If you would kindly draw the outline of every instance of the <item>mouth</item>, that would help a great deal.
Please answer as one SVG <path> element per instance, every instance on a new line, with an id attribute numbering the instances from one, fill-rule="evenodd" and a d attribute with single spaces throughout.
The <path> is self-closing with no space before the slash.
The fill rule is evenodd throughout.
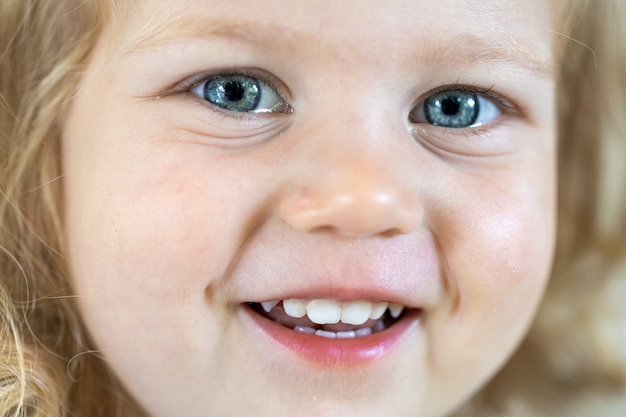
<path id="1" fill-rule="evenodd" d="M 290 351 L 310 363 L 332 370 L 353 368 L 372 363 L 389 356 L 401 342 L 409 337 L 417 337 L 423 314 L 422 308 L 410 308 L 393 302 L 360 300 L 354 301 L 340 301 L 332 299 L 291 299 L 245 303 L 253 333 L 259 335 L 271 345 L 282 351 Z"/>
<path id="2" fill-rule="evenodd" d="M 340 301 L 329 299 L 287 299 L 258 302 L 251 302 L 247 303 L 255 313 L 285 328 L 295 332 L 328 339 L 355 339 L 364 338 L 382 332 L 393 327 L 407 315 L 414 316 L 419 313 L 419 309 L 411 309 L 399 304 L 383 301 L 370 301 L 366 300 L 348 301 Z"/>

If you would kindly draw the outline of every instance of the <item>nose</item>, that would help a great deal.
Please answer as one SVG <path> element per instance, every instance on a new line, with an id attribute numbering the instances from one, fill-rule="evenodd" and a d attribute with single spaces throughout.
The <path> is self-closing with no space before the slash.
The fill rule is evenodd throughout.
<path id="1" fill-rule="evenodd" d="M 309 165 L 293 189 L 284 196 L 279 209 L 282 220 L 295 230 L 306 232 L 318 232 L 324 230 L 351 237 L 364 237 L 378 235 L 406 234 L 418 228 L 422 221 L 423 209 L 416 192 L 412 191 L 411 180 L 405 176 L 399 166 L 381 164 L 381 155 L 362 153 L 336 158 L 327 155 L 315 158 L 316 162 Z"/>

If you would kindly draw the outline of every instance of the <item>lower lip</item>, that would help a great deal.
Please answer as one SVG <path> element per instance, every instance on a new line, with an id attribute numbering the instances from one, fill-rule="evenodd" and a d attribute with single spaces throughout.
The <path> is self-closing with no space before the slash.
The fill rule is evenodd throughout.
<path id="1" fill-rule="evenodd" d="M 418 326 L 420 315 L 419 309 L 409 312 L 387 329 L 367 336 L 349 339 L 331 339 L 299 332 L 293 330 L 276 323 L 262 316 L 246 306 L 245 311 L 252 320 L 255 326 L 270 343 L 275 344 L 282 348 L 286 348 L 309 362 L 326 367 L 353 367 L 370 363 L 387 357 L 409 332 Z"/>

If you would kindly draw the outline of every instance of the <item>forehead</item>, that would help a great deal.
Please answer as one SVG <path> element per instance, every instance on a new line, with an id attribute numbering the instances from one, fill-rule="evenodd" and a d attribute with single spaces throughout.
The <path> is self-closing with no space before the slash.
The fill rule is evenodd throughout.
<path id="1" fill-rule="evenodd" d="M 512 60 L 532 70 L 551 72 L 552 58 L 552 20 L 550 3 L 543 0 L 510 1 L 494 0 L 469 1 L 465 0 L 326 0 L 265 0 L 261 2 L 253 0 L 133 0 L 118 7 L 114 13 L 123 27 L 116 31 L 124 54 L 152 48 L 177 40 L 219 37 L 264 48 L 283 48 L 289 53 L 307 53 L 314 56 L 317 51 L 333 49 L 368 57 L 374 49 L 387 51 L 385 58 L 391 60 L 418 55 L 423 62 L 442 55 L 457 62 L 465 60 Z M 375 60 L 380 60 L 381 56 L 371 56 Z"/>

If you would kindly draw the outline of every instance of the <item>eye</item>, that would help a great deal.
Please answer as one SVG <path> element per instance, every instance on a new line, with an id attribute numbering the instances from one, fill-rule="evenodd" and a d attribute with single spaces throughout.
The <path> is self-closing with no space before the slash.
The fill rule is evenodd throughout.
<path id="1" fill-rule="evenodd" d="M 501 112 L 497 105 L 490 99 L 486 98 L 481 95 L 471 91 L 459 89 L 460 90 L 449 90 L 433 94 L 424 101 L 422 106 L 419 107 L 411 113 L 411 121 L 418 123 L 429 123 L 436 126 L 440 126 L 448 128 L 463 128 L 480 126 L 490 122 L 500 116 Z"/>
<path id="2" fill-rule="evenodd" d="M 257 78 L 241 74 L 234 74 L 232 75 L 217 75 L 203 82 L 192 89 L 191 92 L 219 107 L 228 111 L 248 113 L 264 113 L 287 112 L 290 106 L 285 102 L 274 88 L 265 82 Z"/>

